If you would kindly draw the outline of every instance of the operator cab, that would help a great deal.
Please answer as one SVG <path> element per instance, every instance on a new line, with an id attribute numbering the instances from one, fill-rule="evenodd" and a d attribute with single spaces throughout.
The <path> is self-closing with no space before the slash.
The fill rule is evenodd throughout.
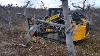
<path id="1" fill-rule="evenodd" d="M 61 17 L 63 13 L 62 14 L 63 10 L 62 8 L 49 8 L 48 13 L 49 16 L 56 15 L 56 14 L 60 14 Z"/>
<path id="2" fill-rule="evenodd" d="M 85 16 L 78 12 L 74 12 L 73 14 L 72 12 L 72 20 L 75 21 L 76 25 L 80 24 L 82 21 L 82 19 L 85 19 Z"/>
<path id="3" fill-rule="evenodd" d="M 65 22 L 64 23 L 63 13 L 63 9 L 61 8 L 49 8 L 48 11 L 48 16 L 45 17 L 45 20 L 49 21 L 60 24 L 64 24 Z"/>

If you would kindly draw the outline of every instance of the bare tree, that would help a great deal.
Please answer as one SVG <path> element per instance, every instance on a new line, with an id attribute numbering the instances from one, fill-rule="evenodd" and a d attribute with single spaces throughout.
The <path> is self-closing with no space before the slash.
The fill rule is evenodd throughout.
<path id="1" fill-rule="evenodd" d="M 61 0 L 62 2 L 63 11 L 64 19 L 66 23 L 65 24 L 65 29 L 66 39 L 66 43 L 68 50 L 68 52 L 69 56 L 76 56 L 76 52 L 74 48 L 74 45 L 72 39 L 72 31 L 74 30 L 70 29 L 73 27 L 70 27 L 70 21 L 69 23 L 70 19 L 71 18 L 68 18 L 69 9 L 68 6 L 68 0 Z"/>
<path id="2" fill-rule="evenodd" d="M 84 0 L 82 4 L 82 8 L 81 6 L 76 6 L 73 2 L 72 5 L 73 7 L 81 9 L 83 12 L 85 9 L 86 5 L 85 5 L 87 0 Z"/>
<path id="3" fill-rule="evenodd" d="M 47 7 L 45 7 L 45 5 L 43 1 L 41 1 L 43 8 L 43 9 L 47 9 Z"/>
<path id="4" fill-rule="evenodd" d="M 23 14 L 25 17 L 26 15 L 26 9 L 30 2 L 29 0 L 28 3 L 27 1 L 25 6 L 23 6 L 24 13 Z"/>
<path id="5" fill-rule="evenodd" d="M 89 12 L 92 11 L 90 12 L 94 11 L 90 8 L 96 4 L 89 5 L 91 4 L 86 5 L 86 1 L 89 1 L 87 0 L 83 0 L 82 4 L 82 8 L 81 6 L 77 6 L 73 3 L 72 2 L 72 6 L 76 8 L 76 9 L 80 9 L 81 11 L 80 12 L 88 19 L 92 18 L 90 16 L 91 13 Z"/>

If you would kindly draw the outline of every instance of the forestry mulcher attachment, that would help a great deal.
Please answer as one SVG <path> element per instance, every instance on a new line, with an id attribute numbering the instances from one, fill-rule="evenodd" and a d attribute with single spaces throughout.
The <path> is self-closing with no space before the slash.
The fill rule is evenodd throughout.
<path id="1" fill-rule="evenodd" d="M 40 36 L 46 38 L 50 38 L 55 40 L 64 41 L 65 42 L 66 41 L 65 32 L 65 22 L 63 14 L 63 9 L 61 8 L 51 8 L 47 10 L 49 11 L 48 16 L 46 16 L 43 20 L 32 18 L 33 19 L 28 18 L 28 23 L 30 31 L 31 36 Z M 87 17 L 84 17 L 81 13 L 77 12 L 73 12 L 71 15 L 70 17 L 69 15 L 70 21 L 69 20 L 70 24 L 69 28 L 71 28 L 66 31 L 69 32 L 67 31 L 72 30 L 73 34 L 72 32 L 72 37 L 73 41 L 77 41 L 87 39 L 87 37 L 89 30 L 89 24 L 86 18 Z"/>

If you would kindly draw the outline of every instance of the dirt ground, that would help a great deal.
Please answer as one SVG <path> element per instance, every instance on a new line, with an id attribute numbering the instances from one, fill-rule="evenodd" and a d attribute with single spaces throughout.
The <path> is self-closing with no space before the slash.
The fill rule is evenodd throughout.
<path id="1" fill-rule="evenodd" d="M 55 41 L 48 39 L 44 39 L 40 37 L 33 37 L 32 41 L 26 46 L 28 47 L 24 47 L 24 44 L 22 43 L 26 43 L 25 38 L 24 40 L 25 34 L 25 32 L 15 32 L 9 33 L 11 32 L 5 32 L 1 31 L 0 34 L 0 56 L 68 56 L 68 54 L 67 50 L 66 45 L 65 43 L 60 43 L 62 42 Z M 86 40 L 81 43 L 76 44 L 75 47 L 77 55 L 78 56 L 100 56 L 100 36 L 99 32 L 100 34 L 100 30 L 99 28 L 93 32 L 93 35 L 92 33 L 90 37 L 89 35 L 89 39 Z"/>

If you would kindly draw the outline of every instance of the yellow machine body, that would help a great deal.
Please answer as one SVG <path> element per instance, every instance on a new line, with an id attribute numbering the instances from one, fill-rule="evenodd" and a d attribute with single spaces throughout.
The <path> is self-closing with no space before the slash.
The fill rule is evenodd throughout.
<path id="1" fill-rule="evenodd" d="M 51 21 L 57 19 L 59 16 L 59 14 L 54 15 L 50 16 L 45 20 L 47 21 Z"/>
<path id="2" fill-rule="evenodd" d="M 73 41 L 84 40 L 82 39 L 87 39 L 87 34 L 88 36 L 87 29 L 88 26 L 87 25 L 87 20 L 86 19 L 82 19 L 82 22 L 80 24 L 76 25 L 76 23 L 72 23 L 74 24 L 73 31 Z"/>
<path id="3" fill-rule="evenodd" d="M 54 20 L 58 20 L 56 19 L 59 18 L 59 14 L 55 14 L 57 15 L 48 16 L 48 18 L 46 18 L 46 21 L 51 22 Z M 53 29 L 50 28 L 46 28 L 46 32 L 53 32 Z"/>
<path id="4" fill-rule="evenodd" d="M 46 32 L 52 32 L 53 30 L 54 29 L 46 28 Z"/>

